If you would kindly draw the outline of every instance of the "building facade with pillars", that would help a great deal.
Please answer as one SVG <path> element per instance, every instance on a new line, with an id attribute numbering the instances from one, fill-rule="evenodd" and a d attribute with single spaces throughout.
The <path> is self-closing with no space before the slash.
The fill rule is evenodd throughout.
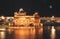
<path id="1" fill-rule="evenodd" d="M 40 17 L 39 17 L 37 12 L 31 16 L 25 14 L 27 13 L 22 9 L 21 8 L 18 12 L 14 12 L 14 25 L 21 26 L 39 26 L 40 24 Z"/>

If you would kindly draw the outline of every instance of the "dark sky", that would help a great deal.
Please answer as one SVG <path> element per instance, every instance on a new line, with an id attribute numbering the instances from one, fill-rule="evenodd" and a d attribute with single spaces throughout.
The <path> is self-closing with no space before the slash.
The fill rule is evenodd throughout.
<path id="1" fill-rule="evenodd" d="M 60 4 L 59 0 L 0 0 L 0 15 L 11 16 L 15 15 L 14 14 L 14 11 L 18 11 L 21 7 L 22 8 L 26 11 L 27 11 L 27 14 L 31 14 L 29 15 L 33 14 L 34 11 L 39 11 L 39 15 L 42 16 L 52 16 L 52 15 L 56 16 L 60 16 Z M 49 7 L 50 6 L 52 7 Z"/>

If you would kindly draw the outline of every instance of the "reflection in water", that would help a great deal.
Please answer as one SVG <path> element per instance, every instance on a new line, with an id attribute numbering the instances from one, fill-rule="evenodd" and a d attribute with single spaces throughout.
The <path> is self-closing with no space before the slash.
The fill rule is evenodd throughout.
<path id="1" fill-rule="evenodd" d="M 1 31 L 0 29 L 0 39 L 6 39 L 4 38 L 11 39 L 58 39 L 59 38 L 60 39 L 60 30 L 56 29 L 59 27 L 55 27 L 54 29 L 54 26 L 50 27 L 52 26 L 47 27 L 49 26 L 46 26 L 38 28 L 32 27 L 23 27 L 11 29 L 12 28 L 8 29 L 5 29 L 8 31 Z"/>
<path id="2" fill-rule="evenodd" d="M 3 31 L 1 32 L 0 33 L 0 39 L 5 39 L 5 32 Z"/>
<path id="3" fill-rule="evenodd" d="M 9 31 L 2 31 L 4 30 L 0 31 L 0 39 L 6 39 L 4 38 L 11 39 L 38 39 L 36 38 L 41 39 L 42 39 L 43 29 L 42 27 L 38 28 L 32 27 L 19 27 L 21 28 L 17 28 L 13 29 L 13 31 L 10 29 L 7 30 Z M 7 34 L 7 36 L 5 35 Z M 13 34 L 13 38 L 12 36 Z M 9 33 L 7 33 L 7 32 L 8 32 Z"/>
<path id="4" fill-rule="evenodd" d="M 43 27 L 38 28 L 32 27 L 18 27 L 20 28 L 16 28 L 12 29 L 10 28 L 5 31 L 0 31 L 0 39 L 6 39 L 4 38 L 9 39 L 42 39 L 43 29 Z"/>
<path id="5" fill-rule="evenodd" d="M 51 33 L 51 39 L 55 39 L 55 31 L 54 26 L 52 26 Z"/>
<path id="6" fill-rule="evenodd" d="M 36 34 L 35 37 L 36 35 L 35 39 L 42 39 L 43 37 L 43 27 L 39 27 L 41 28 L 37 28 L 36 33 Z"/>
<path id="7" fill-rule="evenodd" d="M 15 38 L 13 39 L 42 39 L 43 29 L 42 27 L 38 28 L 32 27 L 21 27 L 23 28 L 15 29 L 14 30 L 14 36 Z"/>
<path id="8" fill-rule="evenodd" d="M 22 27 L 24 28 L 16 29 L 14 31 L 14 36 L 15 38 L 13 39 L 34 39 L 35 35 L 35 28 L 28 28 Z"/>

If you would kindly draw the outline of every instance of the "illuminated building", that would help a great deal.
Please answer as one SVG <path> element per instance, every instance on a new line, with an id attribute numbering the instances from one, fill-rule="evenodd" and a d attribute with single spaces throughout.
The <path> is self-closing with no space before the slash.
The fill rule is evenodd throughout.
<path id="1" fill-rule="evenodd" d="M 12 25 L 17 26 L 40 26 L 40 15 L 39 17 L 38 12 L 36 12 L 32 15 L 31 16 L 26 14 L 26 10 L 25 12 L 21 7 L 21 10 L 20 8 L 18 12 L 14 12 L 14 17 L 7 17 L 1 16 L 0 18 L 0 22 L 3 18 L 4 21 L 3 22 L 4 25 L 7 25 L 12 26 L 10 25 L 14 26 Z"/>
<path id="2" fill-rule="evenodd" d="M 40 17 L 38 16 L 38 12 L 37 12 L 31 16 L 25 14 L 27 13 L 21 8 L 20 10 L 19 8 L 19 12 L 14 12 L 14 25 L 15 25 L 19 26 L 17 25 L 24 26 L 31 26 L 29 25 L 39 26 L 40 24 Z"/>

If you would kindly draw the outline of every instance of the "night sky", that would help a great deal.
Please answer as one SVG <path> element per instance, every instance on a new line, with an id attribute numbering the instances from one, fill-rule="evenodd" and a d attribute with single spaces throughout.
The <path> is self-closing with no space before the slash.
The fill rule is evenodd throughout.
<path id="1" fill-rule="evenodd" d="M 22 8 L 26 11 L 28 15 L 32 15 L 34 11 L 38 11 L 40 16 L 52 16 L 52 15 L 56 16 L 60 16 L 60 1 L 58 0 L 0 0 L 0 15 L 9 16 L 13 16 L 14 15 L 14 11 L 18 11 L 21 7 Z"/>

